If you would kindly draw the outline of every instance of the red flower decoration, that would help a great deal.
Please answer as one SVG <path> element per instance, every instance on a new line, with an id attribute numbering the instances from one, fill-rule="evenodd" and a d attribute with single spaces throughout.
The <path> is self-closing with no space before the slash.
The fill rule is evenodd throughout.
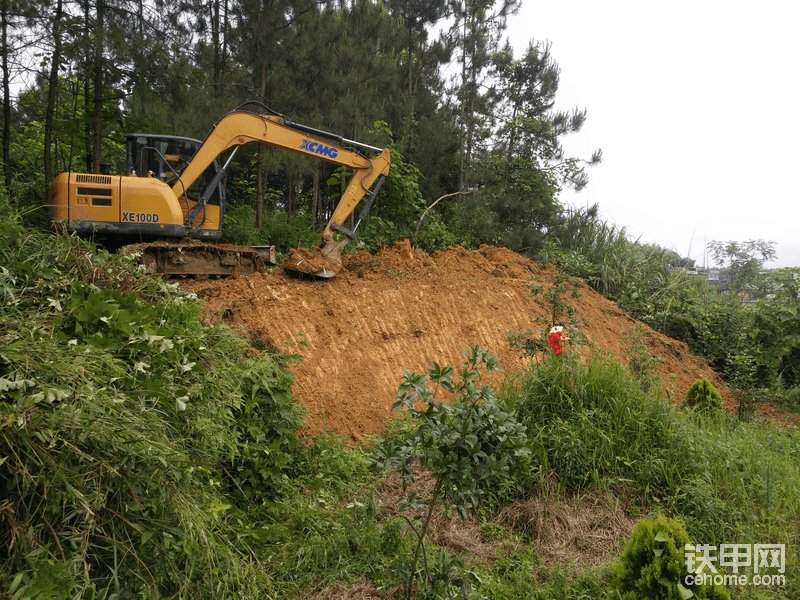
<path id="1" fill-rule="evenodd" d="M 554 327 L 550 332 L 547 339 L 549 345 L 555 355 L 561 355 L 564 351 L 564 347 L 567 339 L 560 327 Z"/>

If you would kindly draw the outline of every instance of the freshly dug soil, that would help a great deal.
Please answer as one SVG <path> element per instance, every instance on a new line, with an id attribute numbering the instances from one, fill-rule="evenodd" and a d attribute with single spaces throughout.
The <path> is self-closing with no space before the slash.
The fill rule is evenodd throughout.
<path id="1" fill-rule="evenodd" d="M 344 268 L 331 280 L 304 280 L 281 269 L 272 275 L 264 273 L 215 281 L 186 281 L 182 284 L 200 295 L 210 322 L 223 321 L 248 336 L 256 348 L 273 347 L 284 353 L 302 355 L 302 361 L 289 364 L 295 377 L 294 394 L 307 411 L 303 433 L 312 435 L 329 429 L 355 439 L 380 431 L 391 410 L 403 370 L 422 372 L 434 361 L 459 369 L 464 360 L 462 353 L 471 343 L 489 349 L 501 358 L 499 365 L 506 371 L 493 379 L 499 385 L 502 377 L 519 373 L 528 362 L 506 342 L 507 333 L 523 329 L 538 329 L 532 320 L 546 309 L 529 296 L 532 274 L 542 285 L 549 286 L 555 270 L 530 261 L 508 249 L 485 246 L 474 252 L 457 247 L 427 255 L 405 240 L 374 255 L 361 251 L 343 258 Z M 726 409 L 735 411 L 736 403 L 730 391 L 702 359 L 691 355 L 686 345 L 645 327 L 644 339 L 653 355 L 663 360 L 660 370 L 665 386 L 673 386 L 675 401 L 682 401 L 690 385 L 699 378 L 708 378 L 720 391 Z M 576 309 L 581 331 L 598 347 L 623 359 L 622 341 L 639 324 L 613 303 L 584 285 L 580 299 L 566 298 Z"/>
<path id="2" fill-rule="evenodd" d="M 317 273 L 322 273 L 329 269 L 335 271 L 337 270 L 334 265 L 329 264 L 320 254 L 304 248 L 290 249 L 286 259 L 281 267 L 285 270 L 289 269 L 294 272 L 312 276 Z"/>

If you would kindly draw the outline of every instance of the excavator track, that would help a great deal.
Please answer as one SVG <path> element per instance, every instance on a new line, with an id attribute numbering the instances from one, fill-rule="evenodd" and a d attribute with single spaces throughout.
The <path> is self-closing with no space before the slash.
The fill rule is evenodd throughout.
<path id="1" fill-rule="evenodd" d="M 248 275 L 265 270 L 266 266 L 276 264 L 274 246 L 257 247 L 226 244 L 211 244 L 193 240 L 176 241 L 161 241 L 129 245 L 124 248 L 125 253 L 139 253 L 141 263 L 145 265 L 147 271 L 173 277 L 186 276 L 204 277 L 209 276 L 225 276 Z"/>

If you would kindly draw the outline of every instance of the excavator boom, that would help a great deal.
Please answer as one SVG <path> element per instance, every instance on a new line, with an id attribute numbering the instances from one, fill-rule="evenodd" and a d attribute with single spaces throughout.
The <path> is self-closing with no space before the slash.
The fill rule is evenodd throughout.
<path id="1" fill-rule="evenodd" d="M 379 155 L 371 159 L 358 152 L 327 143 L 317 138 L 324 136 L 354 144 L 358 143 L 316 129 L 295 124 L 283 116 L 258 114 L 237 110 L 223 117 L 214 127 L 190 163 L 171 186 L 177 198 L 181 198 L 184 192 L 217 156 L 230 149 L 249 143 L 261 143 L 320 159 L 353 170 L 353 175 L 322 235 L 317 260 L 287 261 L 284 268 L 325 278 L 333 277 L 341 268 L 341 251 L 354 235 L 342 226 L 374 184 L 375 188 L 370 197 L 370 205 L 390 167 L 390 153 L 388 149 L 369 148 L 381 151 Z M 336 242 L 333 235 L 337 230 L 348 236 L 341 242 Z M 199 204 L 189 216 L 198 212 Z"/>

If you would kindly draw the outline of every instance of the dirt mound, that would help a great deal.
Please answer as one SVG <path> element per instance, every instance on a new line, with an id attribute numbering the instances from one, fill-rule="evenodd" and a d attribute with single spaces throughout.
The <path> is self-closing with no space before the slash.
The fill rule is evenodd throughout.
<path id="1" fill-rule="evenodd" d="M 554 272 L 507 249 L 485 246 L 474 252 L 458 247 L 428 255 L 404 241 L 373 255 L 362 251 L 343 257 L 344 267 L 333 280 L 303 280 L 280 270 L 274 275 L 260 274 L 223 280 L 184 283 L 202 298 L 209 321 L 224 321 L 259 344 L 302 355 L 302 362 L 290 365 L 296 380 L 293 389 L 297 399 L 307 410 L 305 432 L 311 434 L 328 429 L 359 439 L 362 435 L 379 432 L 390 413 L 403 370 L 422 372 L 433 361 L 458 368 L 464 362 L 462 352 L 470 343 L 493 350 L 508 375 L 520 371 L 527 362 L 506 342 L 506 333 L 531 328 L 534 316 L 545 313 L 528 294 L 532 274 L 546 285 Z M 736 406 L 731 393 L 702 359 L 690 355 L 686 345 L 646 328 L 645 341 L 654 355 L 662 359 L 661 374 L 668 383 L 673 373 L 675 397 L 681 400 L 695 379 L 706 377 L 718 387 L 728 410 Z M 587 286 L 575 304 L 582 331 L 600 348 L 622 357 L 622 338 L 632 332 L 638 322 Z"/>

